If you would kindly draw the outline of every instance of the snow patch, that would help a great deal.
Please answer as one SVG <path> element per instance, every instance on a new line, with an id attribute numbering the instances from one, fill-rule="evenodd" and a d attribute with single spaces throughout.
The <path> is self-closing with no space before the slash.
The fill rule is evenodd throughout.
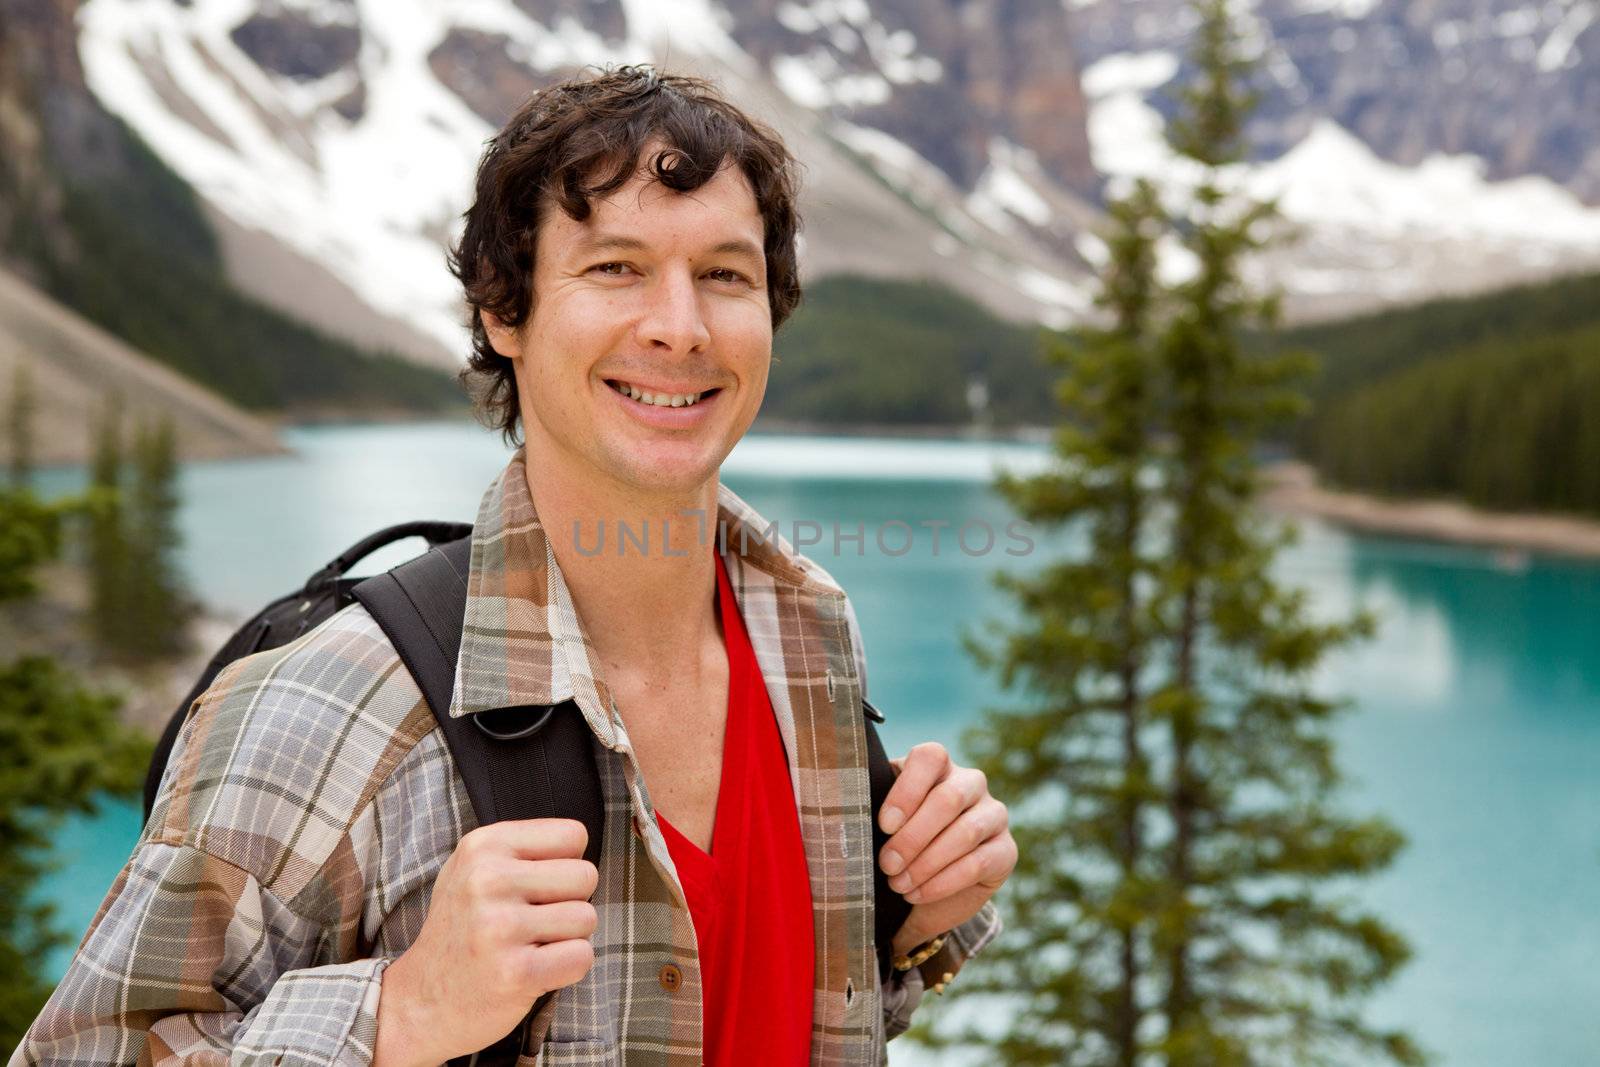
<path id="1" fill-rule="evenodd" d="M 832 53 L 819 49 L 803 56 L 777 56 L 771 62 L 772 73 L 780 88 L 796 102 L 809 108 L 822 110 L 837 104 L 848 109 L 885 103 L 892 93 L 889 83 L 877 74 L 847 73 L 841 69 Z"/>
<path id="2" fill-rule="evenodd" d="M 1177 56 L 1165 50 L 1139 53 L 1120 53 L 1107 56 L 1095 62 L 1082 72 L 1081 82 L 1084 91 L 1091 99 L 1104 98 L 1128 92 L 1145 93 L 1166 84 L 1177 74 L 1180 64 Z"/>
<path id="3" fill-rule="evenodd" d="M 1572 5 L 1541 46 L 1535 61 L 1540 71 L 1551 72 L 1575 64 L 1580 58 L 1574 46 L 1576 41 L 1595 19 L 1600 6 L 1591 2 L 1579 2 Z"/>
<path id="4" fill-rule="evenodd" d="M 828 127 L 832 136 L 849 149 L 862 156 L 881 178 L 918 207 L 933 214 L 949 233 L 969 243 L 982 239 L 982 230 L 973 216 L 952 205 L 961 203 L 962 193 L 942 170 L 903 142 L 880 130 L 837 120 Z M 953 254 L 944 251 L 936 242 L 935 250 L 943 254 Z"/>
<path id="5" fill-rule="evenodd" d="M 711 0 L 620 0 L 625 14 L 630 40 L 648 50 L 658 48 L 680 50 L 699 55 L 712 55 L 734 64 L 737 69 L 749 69 L 749 58 L 729 34 L 729 15 Z"/>
<path id="6" fill-rule="evenodd" d="M 359 17 L 354 5 L 336 0 L 278 0 L 276 6 L 303 15 L 312 22 L 319 25 L 336 25 L 351 26 L 359 24 Z"/>
<path id="7" fill-rule="evenodd" d="M 1296 9 L 1303 14 L 1316 14 L 1333 13 L 1340 17 L 1351 20 L 1359 20 L 1365 18 L 1380 6 L 1382 0 L 1301 0 Z"/>
<path id="8" fill-rule="evenodd" d="M 1435 155 L 1414 168 L 1382 161 L 1364 143 L 1331 120 L 1322 119 L 1300 143 L 1276 161 L 1230 168 L 1219 176 L 1224 185 L 1261 197 L 1276 197 L 1286 219 L 1302 228 L 1319 253 L 1363 265 L 1344 282 L 1346 292 L 1411 291 L 1438 283 L 1402 258 L 1385 269 L 1365 262 L 1363 251 L 1388 241 L 1403 249 L 1435 240 L 1481 247 L 1483 257 L 1513 255 L 1525 263 L 1552 262 L 1564 256 L 1589 254 L 1600 242 L 1600 209 L 1586 206 L 1564 188 L 1541 176 L 1491 182 L 1479 157 Z M 1171 77 L 1170 56 L 1146 54 L 1107 57 L 1086 71 L 1085 84 L 1090 91 L 1089 137 L 1095 165 L 1109 177 L 1109 193 L 1122 196 L 1137 176 L 1151 179 L 1180 211 L 1199 173 L 1195 163 L 1175 155 L 1164 139 L 1164 122 L 1143 95 Z M 1330 291 L 1338 281 L 1325 271 L 1301 276 L 1293 271 L 1274 280 L 1298 292 Z M 1159 250 L 1163 271 L 1180 277 L 1188 268 L 1176 246 Z"/>
<path id="9" fill-rule="evenodd" d="M 1034 155 L 1003 138 L 994 138 L 989 147 L 990 162 L 967 201 L 968 208 L 974 215 L 1003 233 L 1012 227 L 1010 215 L 1015 215 L 1038 227 L 1048 226 L 1055 214 L 1036 188 L 1042 176 Z"/>
<path id="10" fill-rule="evenodd" d="M 1083 230 L 1074 238 L 1074 247 L 1081 257 L 1097 272 L 1110 262 L 1110 251 L 1106 243 L 1099 235 Z"/>
<path id="11" fill-rule="evenodd" d="M 1257 169 L 1250 182 L 1257 195 L 1278 196 L 1284 213 L 1293 219 L 1355 228 L 1392 237 L 1418 231 L 1458 238 L 1492 238 L 1563 245 L 1591 245 L 1600 240 L 1600 209 L 1586 207 L 1565 189 L 1544 177 L 1526 177 L 1497 182 L 1486 179 L 1484 161 L 1471 155 L 1434 155 L 1412 169 L 1380 160 L 1364 143 L 1330 120 L 1320 120 L 1306 138 L 1282 158 Z"/>
<path id="12" fill-rule="evenodd" d="M 918 54 L 915 35 L 903 28 L 891 32 L 873 17 L 869 6 L 862 0 L 814 0 L 809 5 L 787 0 L 775 11 L 778 21 L 793 32 L 808 36 L 824 35 L 838 52 L 853 54 L 863 45 L 880 78 L 890 84 L 907 84 L 938 81 L 943 75 L 943 65 L 934 57 Z M 792 97 L 799 102 L 823 97 L 814 82 L 821 80 L 823 89 L 844 77 L 863 77 L 837 73 L 837 62 L 830 53 L 813 53 L 803 60 L 811 69 L 802 73 L 789 68 L 784 76 L 791 79 L 802 95 Z"/>
<path id="13" fill-rule="evenodd" d="M 771 62 L 772 73 L 779 87 L 794 101 L 804 107 L 821 110 L 831 104 L 832 96 L 825 78 L 818 72 L 816 64 L 796 56 L 777 56 Z"/>
<path id="14" fill-rule="evenodd" d="M 1061 278 L 1030 267 L 1022 267 L 1017 270 L 1015 277 L 1018 288 L 1037 301 L 1073 316 L 1081 314 L 1088 309 L 1090 301 L 1081 287 Z"/>

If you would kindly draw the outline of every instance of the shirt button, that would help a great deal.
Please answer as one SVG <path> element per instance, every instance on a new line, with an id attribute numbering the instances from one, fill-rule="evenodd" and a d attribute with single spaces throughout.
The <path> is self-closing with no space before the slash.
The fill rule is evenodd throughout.
<path id="1" fill-rule="evenodd" d="M 666 964 L 659 973 L 659 981 L 662 988 L 668 992 L 675 992 L 680 986 L 682 982 L 682 973 L 678 966 L 671 964 Z"/>

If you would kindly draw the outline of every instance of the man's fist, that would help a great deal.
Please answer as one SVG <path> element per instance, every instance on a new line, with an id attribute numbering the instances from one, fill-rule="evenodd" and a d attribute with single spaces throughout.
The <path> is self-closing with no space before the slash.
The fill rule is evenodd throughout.
<path id="1" fill-rule="evenodd" d="M 879 811 L 878 823 L 890 836 L 878 859 L 892 889 L 904 895 L 914 908 L 894 940 L 894 951 L 899 954 L 970 919 L 1007 879 L 1017 863 L 1018 849 L 1008 829 L 1008 813 L 1004 804 L 990 795 L 983 772 L 955 764 L 941 744 L 930 742 L 914 746 L 903 760 L 891 760 L 899 775 Z"/>
<path id="2" fill-rule="evenodd" d="M 589 900 L 598 882 L 596 866 L 582 858 L 588 840 L 585 826 L 573 820 L 541 819 L 493 823 L 465 834 L 438 874 L 424 924 L 415 943 L 386 969 L 381 982 L 375 1067 L 432 1066 L 491 1045 L 515 1028 L 542 994 L 578 982 L 591 969 L 597 915 Z"/>

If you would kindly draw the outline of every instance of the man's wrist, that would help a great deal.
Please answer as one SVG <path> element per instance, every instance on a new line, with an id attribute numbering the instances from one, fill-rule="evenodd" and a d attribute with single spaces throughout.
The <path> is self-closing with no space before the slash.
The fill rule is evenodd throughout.
<path id="1" fill-rule="evenodd" d="M 891 952 L 893 956 L 898 957 L 909 955 L 916 949 L 924 945 L 946 931 L 927 929 L 917 923 L 914 912 L 896 933 L 891 943 Z"/>
<path id="2" fill-rule="evenodd" d="M 429 1048 L 429 1038 L 437 1036 L 440 1030 L 428 1023 L 423 1009 L 422 998 L 411 981 L 411 970 L 404 954 L 385 968 L 380 980 L 376 1038 L 371 1067 L 435 1067 L 451 1058 L 449 1054 Z"/>

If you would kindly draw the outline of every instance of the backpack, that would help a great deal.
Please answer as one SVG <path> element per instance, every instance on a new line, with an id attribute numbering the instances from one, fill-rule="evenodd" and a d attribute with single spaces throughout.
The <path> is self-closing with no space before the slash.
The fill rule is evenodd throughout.
<path id="1" fill-rule="evenodd" d="M 168 722 L 155 748 L 144 786 L 144 816 L 147 823 L 173 747 L 191 707 L 225 666 L 240 658 L 292 642 L 354 601 L 360 601 L 385 632 L 434 712 L 480 825 L 508 819 L 557 817 L 578 819 L 588 828 L 587 860 L 599 863 L 605 811 L 589 728 L 573 700 L 559 705 L 497 709 L 455 719 L 439 712 L 450 706 L 465 611 L 472 527 L 464 523 L 416 521 L 374 531 L 318 570 L 298 590 L 275 599 L 235 632 L 215 655 Z M 896 777 L 874 725 L 885 719 L 863 698 L 875 856 L 888 841 L 875 817 Z M 912 907 L 888 886 L 888 877 L 874 864 L 875 939 L 881 980 L 890 975 L 891 941 Z M 430 550 L 383 573 L 369 577 L 346 576 L 364 557 L 390 544 L 420 535 Z M 515 1063 L 527 1024 L 554 994 L 553 990 L 536 1002 L 524 1023 L 491 1047 L 454 1062 L 485 1067 L 510 1067 Z"/>

